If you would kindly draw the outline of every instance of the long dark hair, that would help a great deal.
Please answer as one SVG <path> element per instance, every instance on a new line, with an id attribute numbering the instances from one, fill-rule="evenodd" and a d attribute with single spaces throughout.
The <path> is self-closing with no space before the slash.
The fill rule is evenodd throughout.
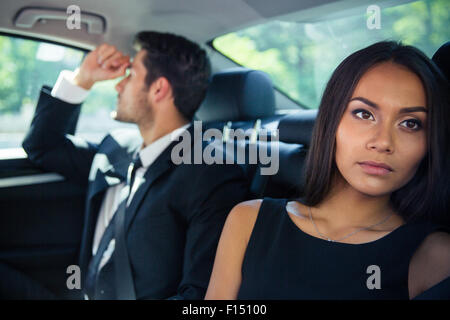
<path id="1" fill-rule="evenodd" d="M 365 72 L 376 64 L 389 61 L 404 66 L 414 73 L 421 79 L 426 95 L 426 102 L 429 110 L 427 120 L 427 153 L 421 163 L 415 175 L 406 185 L 392 193 L 390 198 L 393 208 L 407 221 L 424 219 L 439 223 L 449 224 L 449 207 L 450 153 L 450 124 L 449 85 L 436 65 L 420 51 L 414 47 L 391 41 L 384 41 L 373 44 L 350 55 L 339 65 L 332 75 L 323 94 L 312 136 L 311 146 L 306 159 L 305 172 L 306 183 L 303 200 L 308 205 L 313 206 L 319 204 L 330 191 L 334 179 L 338 171 L 335 161 L 336 141 L 336 132 L 341 119 L 357 84 Z"/>

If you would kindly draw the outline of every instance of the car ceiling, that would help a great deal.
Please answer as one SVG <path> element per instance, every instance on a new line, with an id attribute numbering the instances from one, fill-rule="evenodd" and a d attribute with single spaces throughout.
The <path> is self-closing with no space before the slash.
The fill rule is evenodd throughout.
<path id="1" fill-rule="evenodd" d="M 248 26 L 260 23 L 269 19 L 291 17 L 296 14 L 335 3 L 343 3 L 342 1 L 328 0 L 182 0 L 106 0 L 100 1 L 84 0 L 80 1 L 68 0 L 49 1 L 3 0 L 0 3 L 0 31 L 44 38 L 51 40 L 83 47 L 89 49 L 103 42 L 111 43 L 123 50 L 129 49 L 134 34 L 141 30 L 152 30 L 170 32 L 183 35 L 193 40 L 203 44 L 217 36 Z M 104 34 L 100 35 L 88 34 L 85 29 L 79 30 L 70 30 L 65 27 L 65 21 L 41 20 L 30 29 L 14 26 L 14 18 L 21 9 L 26 7 L 41 8 L 58 8 L 64 10 L 69 6 L 74 4 L 79 6 L 82 12 L 88 12 L 103 16 L 106 21 L 106 29 Z"/>
<path id="2" fill-rule="evenodd" d="M 373 0 L 226 0 L 85 0 L 0 0 L 0 32 L 34 37 L 90 50 L 104 42 L 110 43 L 125 53 L 134 56 L 132 45 L 133 37 L 140 30 L 150 30 L 180 34 L 203 45 L 209 53 L 213 72 L 236 66 L 235 63 L 209 48 L 206 43 L 218 36 L 271 20 L 311 22 L 350 14 L 356 10 L 357 15 L 369 5 L 373 4 Z M 104 34 L 94 34 L 88 33 L 86 24 L 82 23 L 80 30 L 68 30 L 65 20 L 40 20 L 31 28 L 17 27 L 14 22 L 21 10 L 25 8 L 59 9 L 67 15 L 66 10 L 71 5 L 77 5 L 82 13 L 89 13 L 102 16 L 105 21 Z M 298 104 L 277 91 L 275 92 L 277 108 L 299 108 Z M 385 0 L 376 2 L 386 4 L 413 1 L 411 0 Z"/>

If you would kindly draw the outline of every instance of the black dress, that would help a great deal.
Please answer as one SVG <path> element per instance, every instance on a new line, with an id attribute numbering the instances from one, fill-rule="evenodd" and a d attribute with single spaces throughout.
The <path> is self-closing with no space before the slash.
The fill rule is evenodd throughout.
<path id="1" fill-rule="evenodd" d="M 299 229 L 289 216 L 286 209 L 287 199 L 276 199 L 266 198 L 262 203 L 244 258 L 242 269 L 242 281 L 237 299 L 409 299 L 408 284 L 408 274 L 409 264 L 413 254 L 424 238 L 439 227 L 430 223 L 406 223 L 378 240 L 361 244 L 348 244 L 329 241 L 312 236 Z"/>

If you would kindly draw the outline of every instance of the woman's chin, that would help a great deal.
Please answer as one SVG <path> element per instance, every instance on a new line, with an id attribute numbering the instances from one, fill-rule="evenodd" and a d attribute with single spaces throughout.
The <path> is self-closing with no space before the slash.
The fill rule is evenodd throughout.
<path id="1" fill-rule="evenodd" d="M 386 186 L 381 186 L 379 185 L 375 186 L 366 184 L 362 185 L 363 184 L 358 184 L 352 186 L 355 190 L 364 195 L 368 197 L 382 197 L 388 195 L 389 195 L 393 192 L 392 188 L 390 188 Z"/>

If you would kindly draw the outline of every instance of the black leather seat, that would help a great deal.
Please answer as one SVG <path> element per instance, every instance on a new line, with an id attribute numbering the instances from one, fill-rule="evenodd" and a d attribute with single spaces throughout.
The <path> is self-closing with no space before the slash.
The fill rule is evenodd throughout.
<path id="1" fill-rule="evenodd" d="M 273 144 L 277 143 L 279 155 L 279 170 L 275 175 L 265 176 L 261 174 L 261 169 L 264 165 L 259 165 L 252 181 L 251 192 L 255 197 L 292 198 L 301 196 L 303 192 L 305 183 L 304 166 L 307 152 L 310 145 L 312 131 L 317 114 L 317 110 L 306 110 L 287 115 L 280 119 L 278 127 L 279 133 L 279 142 L 269 142 L 270 148 L 273 148 Z"/>
<path id="2" fill-rule="evenodd" d="M 294 113 L 287 115 L 280 119 L 278 127 L 279 133 L 279 140 L 288 143 L 292 143 L 301 144 L 307 148 L 309 147 L 313 128 L 317 115 L 318 109 L 314 109 L 312 110 L 304 110 Z"/>
<path id="3" fill-rule="evenodd" d="M 255 171 L 250 188 L 251 195 L 255 198 L 267 197 L 278 198 L 292 198 L 300 196 L 303 192 L 304 180 L 303 169 L 306 156 L 307 150 L 303 145 L 287 143 L 276 141 L 272 141 L 267 143 L 272 152 L 278 152 L 278 171 L 272 175 L 263 175 L 261 169 L 269 166 L 259 163 Z M 258 141 L 259 148 L 263 142 Z M 277 145 L 275 149 L 275 144 Z"/>
<path id="4" fill-rule="evenodd" d="M 233 159 L 243 167 L 249 182 L 253 180 L 257 167 L 257 163 L 249 163 L 250 141 L 258 141 L 260 129 L 266 129 L 266 125 L 275 130 L 282 115 L 275 115 L 275 98 L 273 86 L 271 79 L 265 72 L 243 68 L 233 68 L 216 73 L 211 78 L 211 82 L 204 100 L 195 116 L 195 120 L 201 120 L 203 130 L 214 128 L 221 130 L 227 141 L 234 144 Z M 245 163 L 239 163 L 236 158 L 238 153 L 245 154 Z M 239 137 L 230 130 L 242 129 L 245 133 Z M 222 147 L 224 154 L 227 146 L 222 143 Z M 219 147 L 222 142 L 216 141 L 215 146 Z"/>
<path id="5" fill-rule="evenodd" d="M 254 128 L 257 120 L 259 120 L 260 126 L 263 127 L 270 123 L 276 122 L 281 116 L 275 114 L 275 96 L 272 82 L 270 78 L 266 73 L 261 71 L 243 68 L 234 68 L 216 73 L 211 77 L 211 82 L 204 100 L 196 114 L 196 119 L 203 121 L 203 128 L 214 128 L 223 129 L 226 125 L 231 129 L 240 128 L 244 130 Z"/>
<path id="6" fill-rule="evenodd" d="M 272 82 L 266 73 L 259 71 L 241 68 L 236 68 L 214 74 L 211 83 L 204 101 L 196 114 L 196 119 L 202 120 L 203 129 L 215 128 L 221 130 L 225 127 L 245 130 L 253 128 L 257 130 L 266 129 L 269 136 L 267 140 L 258 135 L 256 140 L 245 139 L 238 141 L 234 141 L 234 160 L 238 151 L 245 153 L 245 164 L 241 164 L 251 184 L 250 189 L 251 196 L 255 198 L 267 196 L 276 198 L 295 197 L 302 193 L 304 184 L 303 167 L 317 111 L 316 110 L 302 111 L 284 116 L 275 114 L 275 99 Z M 263 165 L 259 158 L 257 163 L 249 163 L 250 148 L 256 148 L 259 155 L 259 148 L 269 149 L 269 153 L 278 152 L 278 171 L 272 175 L 263 175 L 263 169 L 270 167 L 273 163 Z M 279 130 L 278 136 L 273 140 L 274 128 Z M 260 120 L 260 128 L 254 125 Z M 276 160 L 272 156 L 272 161 Z"/>

